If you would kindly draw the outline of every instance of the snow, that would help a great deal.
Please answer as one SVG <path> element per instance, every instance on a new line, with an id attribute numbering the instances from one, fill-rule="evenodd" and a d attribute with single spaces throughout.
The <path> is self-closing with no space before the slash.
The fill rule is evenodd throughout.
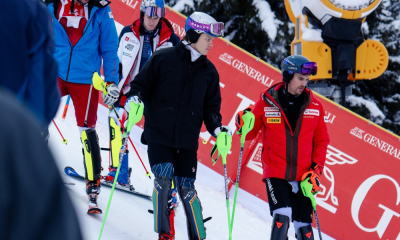
<path id="1" fill-rule="evenodd" d="M 389 56 L 389 59 L 393 62 L 395 62 L 400 63 L 400 56 Z"/>
<path id="2" fill-rule="evenodd" d="M 178 0 L 174 6 L 172 8 L 177 11 L 180 12 L 184 10 L 185 6 L 186 5 L 187 5 L 191 8 L 194 8 L 194 4 L 193 0 Z"/>
<path id="3" fill-rule="evenodd" d="M 385 119 L 385 115 L 383 113 L 378 107 L 375 102 L 368 100 L 365 99 L 361 97 L 359 97 L 352 95 L 347 98 L 348 101 L 350 102 L 351 106 L 359 106 L 364 105 L 370 112 L 372 117 L 376 118 L 377 117 L 382 118 L 380 119 Z"/>
<path id="4" fill-rule="evenodd" d="M 111 189 L 103 187 L 97 203 L 103 210 L 103 214 L 94 216 L 87 215 L 88 202 L 84 182 L 71 178 L 64 174 L 63 170 L 65 166 L 72 166 L 79 174 L 84 174 L 84 168 L 82 162 L 81 144 L 79 138 L 79 131 L 76 125 L 74 106 L 70 103 L 66 119 L 63 123 L 61 117 L 66 98 L 64 96 L 57 115 L 54 119 L 65 138 L 69 140 L 67 145 L 62 144 L 59 134 L 53 124 L 49 127 L 50 134 L 49 145 L 54 155 L 61 174 L 66 183 L 75 183 L 75 185 L 66 185 L 76 210 L 83 234 L 85 239 L 98 239 L 102 223 Z M 153 230 L 153 215 L 149 214 L 147 210 L 152 208 L 152 202 L 120 191 L 116 190 L 113 196 L 101 239 L 136 240 L 142 240 L 157 239 L 157 235 Z M 228 228 L 223 177 L 199 162 L 196 188 L 203 207 L 203 217 L 213 216 L 213 219 L 205 224 L 207 231 L 207 240 L 214 240 L 226 239 L 228 235 Z M 271 219 L 268 204 L 239 188 L 233 233 L 233 239 L 266 239 L 270 234 Z M 131 182 L 137 191 L 151 195 L 152 191 L 153 181 L 146 177 L 144 169 L 132 150 L 129 156 L 129 164 L 132 169 Z M 96 129 L 101 147 L 108 147 L 108 131 L 107 120 L 108 110 L 99 104 L 98 119 Z M 186 222 L 182 206 L 178 206 L 175 219 L 176 239 L 187 239 L 186 230 Z M 148 163 L 147 152 L 145 146 L 140 144 L 141 129 L 136 126 L 132 129 L 131 137 L 147 169 L 151 169 Z M 102 174 L 107 174 L 108 158 L 108 152 L 102 151 L 102 164 L 105 169 Z M 295 240 L 293 226 L 289 229 L 289 240 Z M 231 208 L 233 203 L 234 187 L 230 193 Z M 328 236 L 323 234 L 324 239 L 333 240 Z M 315 228 L 313 234 L 318 234 Z M 242 205 L 249 206 L 246 208 Z"/>
<path id="5" fill-rule="evenodd" d="M 338 7 L 342 9 L 349 10 L 359 10 L 363 9 L 367 7 L 375 1 L 379 1 L 377 0 L 350 0 L 352 1 L 346 0 L 329 0 L 331 3 Z"/>
<path id="6" fill-rule="evenodd" d="M 302 14 L 302 21 L 300 25 L 302 32 L 302 38 L 306 41 L 323 42 L 322 35 L 321 37 L 322 31 L 321 29 L 313 29 L 306 27 L 305 20 L 305 18 Z"/>
<path id="7" fill-rule="evenodd" d="M 253 0 L 253 4 L 258 10 L 258 15 L 262 23 L 262 29 L 268 33 L 269 38 L 273 41 L 275 40 L 277 33 L 277 25 L 281 24 L 280 20 L 275 19 L 275 15 L 272 11 L 270 6 L 268 2 L 264 0 Z"/>

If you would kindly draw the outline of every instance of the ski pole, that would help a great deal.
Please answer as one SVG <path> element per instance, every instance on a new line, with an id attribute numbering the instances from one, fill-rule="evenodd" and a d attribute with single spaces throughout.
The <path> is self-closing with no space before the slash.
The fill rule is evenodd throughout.
<path id="1" fill-rule="evenodd" d="M 249 132 L 253 129 L 255 120 L 255 115 L 251 112 L 249 111 L 244 114 L 242 118 L 244 123 L 241 129 L 241 147 L 240 151 L 238 167 L 237 174 L 235 193 L 233 206 L 231 224 L 230 222 L 230 227 L 231 231 L 233 230 L 233 226 L 235 211 L 237 196 L 239 186 L 239 182 L 241 169 L 241 165 L 243 152 L 245 140 L 245 138 L 248 132 Z"/>
<path id="2" fill-rule="evenodd" d="M 219 134 L 217 138 L 216 144 L 218 151 L 218 155 L 221 155 L 222 159 L 222 163 L 224 168 L 225 191 L 226 195 L 226 203 L 228 219 L 229 238 L 230 240 L 232 239 L 232 235 L 230 220 L 230 207 L 229 200 L 228 181 L 227 174 L 226 159 L 227 155 L 231 148 L 231 146 L 232 136 L 225 131 L 224 131 L 220 133 Z"/>
<path id="3" fill-rule="evenodd" d="M 62 134 L 54 120 L 54 118 L 52 121 L 55 126 L 57 129 L 59 133 L 62 138 L 62 142 L 63 144 L 67 144 L 68 140 L 64 138 Z"/>
<path id="4" fill-rule="evenodd" d="M 103 91 L 104 94 L 107 94 L 105 82 L 103 80 L 98 74 L 96 71 L 93 75 L 93 80 L 92 78 L 94 88 L 98 90 Z M 151 180 L 151 174 L 147 169 L 144 164 L 133 143 L 130 137 L 129 138 L 129 139 L 140 161 L 146 172 L 146 174 L 145 175 L 149 177 Z M 114 111 L 121 125 L 122 128 L 124 125 L 117 112 L 114 106 L 112 106 L 112 108 Z"/>
<path id="5" fill-rule="evenodd" d="M 306 178 L 305 180 L 300 183 L 303 194 L 305 196 L 309 198 L 310 198 L 312 206 L 314 211 L 316 222 L 317 227 L 319 235 L 320 240 L 322 240 L 322 236 L 319 223 L 316 207 L 316 201 L 314 196 L 316 193 L 314 194 L 310 191 L 312 191 L 312 185 L 309 181 L 309 178 Z"/>
<path id="6" fill-rule="evenodd" d="M 69 94 L 66 102 L 66 103 L 64 107 L 64 109 L 62 117 L 62 121 L 64 121 L 66 117 L 67 111 L 69 106 L 70 98 L 71 98 Z"/>
<path id="7" fill-rule="evenodd" d="M 107 207 L 103 221 L 99 237 L 99 240 L 101 239 L 102 234 L 106 220 L 111 202 L 120 170 L 122 163 L 123 156 L 125 153 L 126 147 L 128 143 L 128 140 L 131 129 L 133 125 L 134 125 L 141 120 L 141 116 L 143 115 L 143 105 L 140 104 L 136 105 L 133 101 L 131 104 L 131 114 L 129 114 L 128 120 L 127 129 L 128 130 L 123 133 L 124 142 L 121 150 L 119 162 L 116 174 L 113 183 L 108 203 Z"/>
<path id="8" fill-rule="evenodd" d="M 151 174 L 147 169 L 144 164 L 138 152 L 137 151 L 137 150 L 130 137 L 129 136 L 129 140 L 135 151 L 141 163 L 144 168 L 144 169 L 146 172 L 146 176 L 148 176 L 151 180 Z M 118 114 L 115 108 L 114 107 L 113 105 L 112 107 L 122 127 L 123 125 L 123 123 Z"/>

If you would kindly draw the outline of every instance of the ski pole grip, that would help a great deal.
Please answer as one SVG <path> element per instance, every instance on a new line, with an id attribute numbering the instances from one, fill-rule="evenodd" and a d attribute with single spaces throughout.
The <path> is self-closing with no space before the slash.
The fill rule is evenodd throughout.
<path id="1" fill-rule="evenodd" d="M 106 84 L 103 80 L 96 71 L 95 73 L 94 71 L 93 75 L 92 80 L 93 85 L 96 90 L 103 91 L 104 94 L 107 95 Z"/>
<path id="2" fill-rule="evenodd" d="M 143 117 L 144 107 L 142 103 L 136 104 L 133 100 L 131 103 L 130 101 L 131 110 L 129 113 L 127 128 L 127 132 L 130 132 L 133 125 L 134 125 L 139 122 L 142 118 Z"/>
<path id="3" fill-rule="evenodd" d="M 242 116 L 243 124 L 242 128 L 241 143 L 244 144 L 246 135 L 254 128 L 255 117 L 253 113 L 250 111 L 246 111 L 246 113 Z"/>
<path id="4" fill-rule="evenodd" d="M 309 181 L 309 178 L 306 178 L 305 180 L 300 183 L 301 189 L 303 193 L 303 195 L 309 198 L 310 198 L 311 202 L 312 205 L 314 210 L 316 209 L 316 201 L 314 196 L 311 191 L 312 191 L 313 186 L 312 185 Z"/>
<path id="5" fill-rule="evenodd" d="M 216 143 L 218 152 L 221 155 L 223 164 L 226 164 L 226 158 L 231 148 L 232 137 L 230 134 L 226 134 L 228 133 L 224 131 L 218 134 Z"/>

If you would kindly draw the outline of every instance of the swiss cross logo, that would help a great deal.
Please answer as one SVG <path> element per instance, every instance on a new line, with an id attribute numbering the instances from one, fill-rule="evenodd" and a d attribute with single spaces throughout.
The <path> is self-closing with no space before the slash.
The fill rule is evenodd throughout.
<path id="1" fill-rule="evenodd" d="M 127 37 L 126 36 L 125 41 L 129 41 L 129 37 Z"/>

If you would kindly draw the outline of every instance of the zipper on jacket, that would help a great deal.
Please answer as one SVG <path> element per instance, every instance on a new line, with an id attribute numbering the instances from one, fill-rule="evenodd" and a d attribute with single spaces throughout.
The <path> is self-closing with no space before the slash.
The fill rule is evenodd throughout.
<path id="1" fill-rule="evenodd" d="M 291 137 L 291 164 L 289 180 L 290 181 L 292 177 L 292 172 L 293 158 L 293 134 Z"/>
<path id="2" fill-rule="evenodd" d="M 72 56 L 72 54 L 74 47 L 72 47 L 70 53 L 69 61 L 67 73 L 66 80 L 64 81 L 68 82 L 68 80 L 70 68 Z"/>
<path id="3" fill-rule="evenodd" d="M 186 85 L 190 80 L 191 72 L 191 64 L 190 62 L 188 73 L 188 77 L 181 88 L 182 89 L 181 93 L 182 93 L 179 98 L 178 103 L 177 112 L 178 116 L 178 120 L 177 120 L 179 123 L 179 113 L 181 109 L 181 103 L 183 99 L 184 92 Z M 181 129 L 180 129 L 178 134 L 177 135 L 175 142 L 176 144 L 177 149 L 178 147 L 178 151 L 179 153 L 179 149 L 180 143 L 179 138 L 178 136 L 180 135 Z"/>
<path id="4" fill-rule="evenodd" d="M 68 80 L 70 68 L 72 56 L 72 53 L 74 48 L 82 38 L 86 32 L 87 31 L 87 27 L 82 34 L 82 35 L 79 39 L 75 44 L 73 47 L 72 44 L 68 36 L 68 39 L 72 47 L 71 48 L 70 56 L 69 61 L 68 67 L 66 80 L 64 81 L 68 82 Z M 88 25 L 86 26 L 90 26 L 87 24 L 90 24 L 93 19 L 93 17 L 91 17 L 89 22 L 85 23 Z M 64 30 L 65 32 L 65 29 Z"/>

